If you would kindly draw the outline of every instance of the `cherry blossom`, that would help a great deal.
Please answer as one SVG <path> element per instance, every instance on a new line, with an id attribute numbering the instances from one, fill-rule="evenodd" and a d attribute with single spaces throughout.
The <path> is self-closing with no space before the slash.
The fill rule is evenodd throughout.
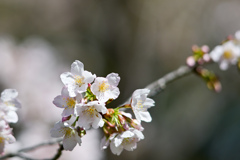
<path id="1" fill-rule="evenodd" d="M 21 108 L 21 105 L 17 99 L 18 93 L 16 89 L 5 89 L 1 94 L 1 98 L 0 103 L 4 103 L 8 108 L 10 110 L 16 110 L 17 108 Z"/>
<path id="2" fill-rule="evenodd" d="M 21 108 L 21 104 L 20 103 L 17 99 L 18 94 L 17 90 L 13 89 L 6 89 L 1 93 L 0 104 L 0 120 L 4 120 L 10 123 L 16 123 L 18 120 L 18 115 L 16 114 L 16 110 L 19 108 Z"/>
<path id="3" fill-rule="evenodd" d="M 80 99 L 84 98 L 82 96 L 82 94 L 77 94 L 77 97 L 70 97 L 69 94 L 67 87 L 63 87 L 61 94 L 62 95 L 58 95 L 60 96 L 55 97 L 53 102 L 56 106 L 60 108 L 64 108 L 63 113 L 62 111 L 62 116 L 64 117 L 71 116 L 69 115 L 74 114 L 76 104 L 82 100 Z"/>
<path id="4" fill-rule="evenodd" d="M 128 151 L 132 151 L 137 148 L 137 142 L 141 141 L 140 140 L 144 139 L 144 136 L 141 131 L 138 130 L 133 128 L 128 129 L 130 130 L 125 131 L 120 134 L 116 134 L 118 135 L 112 140 L 111 139 L 110 148 L 113 154 L 120 155 L 123 150 L 124 149 Z"/>
<path id="5" fill-rule="evenodd" d="M 118 87 L 117 86 L 120 80 L 120 78 L 118 74 L 116 73 L 109 73 L 106 78 L 102 77 L 97 77 L 91 87 L 91 91 L 95 94 L 97 99 L 101 102 L 105 102 L 109 100 L 110 99 L 115 99 L 119 96 L 120 92 Z"/>
<path id="6" fill-rule="evenodd" d="M 131 106 L 135 115 L 136 119 L 140 122 L 143 121 L 147 122 L 151 122 L 152 119 L 150 113 L 146 110 L 149 108 L 153 106 L 155 102 L 152 99 L 148 98 L 147 97 L 150 91 L 149 89 L 139 89 L 135 90 L 132 96 L 131 102 Z"/>
<path id="7" fill-rule="evenodd" d="M 218 62 L 221 70 L 227 70 L 229 66 L 229 64 L 235 65 L 237 63 L 240 56 L 240 47 L 236 45 L 233 41 L 229 41 L 223 44 L 224 45 L 219 45 L 214 48 L 210 53 L 210 56 L 214 62 Z"/>
<path id="8" fill-rule="evenodd" d="M 60 77 L 64 85 L 66 85 L 68 89 L 70 97 L 76 97 L 78 93 L 82 93 L 86 91 L 89 83 L 93 82 L 96 76 L 97 75 L 93 75 L 91 72 L 87 71 L 84 70 L 84 66 L 83 63 L 77 60 L 76 61 L 72 63 L 71 68 L 71 72 L 68 72 L 62 73 Z"/>
<path id="9" fill-rule="evenodd" d="M 13 135 L 12 134 L 12 130 L 13 129 L 9 128 L 8 123 L 7 125 L 5 121 L 0 121 L 0 154 L 3 153 L 5 145 L 6 144 L 10 144 L 15 142 L 16 141 Z"/>
<path id="10" fill-rule="evenodd" d="M 75 129 L 66 122 L 64 122 L 58 121 L 51 130 L 50 132 L 52 137 L 63 137 L 63 146 L 64 150 L 67 150 L 72 151 L 73 149 L 76 145 L 77 144 L 81 145 L 81 136 L 80 138 L 79 134 L 76 129 Z"/>
<path id="11" fill-rule="evenodd" d="M 99 127 L 102 127 L 104 124 L 104 122 L 100 113 L 105 114 L 107 111 L 107 107 L 106 109 L 105 104 L 100 103 L 97 101 L 92 101 L 85 104 L 78 104 L 77 107 L 77 115 L 79 116 L 78 123 L 79 126 L 84 128 L 85 129 L 89 129 L 91 126 L 96 129 Z"/>

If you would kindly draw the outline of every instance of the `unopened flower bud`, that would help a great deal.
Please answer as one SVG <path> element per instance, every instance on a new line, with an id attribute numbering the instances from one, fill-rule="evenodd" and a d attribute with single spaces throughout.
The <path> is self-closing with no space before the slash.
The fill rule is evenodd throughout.
<path id="1" fill-rule="evenodd" d="M 70 116 L 64 117 L 62 117 L 62 122 L 64 122 L 70 119 L 71 118 L 71 114 Z"/>
<path id="2" fill-rule="evenodd" d="M 143 131 L 144 129 L 141 125 L 138 120 L 134 119 L 133 119 L 131 123 L 131 126 L 136 129 L 140 131 Z"/>
<path id="3" fill-rule="evenodd" d="M 208 53 L 209 51 L 209 47 L 207 45 L 203 45 L 201 48 L 201 49 L 204 53 Z"/>
<path id="4" fill-rule="evenodd" d="M 194 57 L 193 56 L 189 56 L 186 60 L 186 64 L 190 67 L 194 67 L 196 63 Z"/>
<path id="5" fill-rule="evenodd" d="M 209 54 L 204 54 L 203 56 L 203 60 L 206 62 L 210 62 L 211 60 L 211 58 Z"/>

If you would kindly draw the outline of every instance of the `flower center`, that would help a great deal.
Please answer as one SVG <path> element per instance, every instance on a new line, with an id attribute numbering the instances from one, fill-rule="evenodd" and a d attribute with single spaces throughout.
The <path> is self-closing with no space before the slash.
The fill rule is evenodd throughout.
<path id="1" fill-rule="evenodd" d="M 134 140 L 134 138 L 124 138 L 122 143 L 125 145 L 127 145 L 133 142 Z"/>
<path id="2" fill-rule="evenodd" d="M 71 137 L 72 135 L 73 130 L 70 128 L 64 127 L 66 128 L 63 128 L 59 131 L 64 134 L 66 135 L 64 136 L 68 138 Z"/>
<path id="3" fill-rule="evenodd" d="M 74 77 L 75 79 L 75 84 L 79 86 L 79 87 L 83 86 L 81 85 L 84 84 L 84 77 L 80 76 L 76 76 Z"/>
<path id="4" fill-rule="evenodd" d="M 104 92 L 108 90 L 109 88 L 109 86 L 105 81 L 103 82 L 102 83 L 99 87 L 99 91 L 102 92 Z"/>
<path id="5" fill-rule="evenodd" d="M 66 103 L 69 108 L 74 108 L 76 103 L 75 99 L 73 98 L 67 98 L 67 102 Z"/>
<path id="6" fill-rule="evenodd" d="M 148 109 L 144 108 L 143 103 L 143 101 L 142 100 L 138 100 L 137 104 L 137 108 L 142 111 L 146 111 Z"/>
<path id="7" fill-rule="evenodd" d="M 232 59 L 233 57 L 232 51 L 230 50 L 226 50 L 223 54 L 224 59 Z"/>
<path id="8" fill-rule="evenodd" d="M 92 118 L 94 114 L 95 114 L 96 110 L 94 106 L 89 106 L 84 112 L 88 114 L 86 115 L 90 115 Z M 97 117 L 97 114 L 96 115 Z"/>
<path id="9" fill-rule="evenodd" d="M 3 103 L 7 106 L 15 106 L 13 103 L 9 102 L 5 102 Z"/>

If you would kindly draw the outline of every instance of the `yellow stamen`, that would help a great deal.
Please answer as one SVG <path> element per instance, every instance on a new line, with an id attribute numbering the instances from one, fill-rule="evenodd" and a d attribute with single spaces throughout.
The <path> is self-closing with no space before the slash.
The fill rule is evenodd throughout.
<path id="1" fill-rule="evenodd" d="M 104 80 L 101 85 L 100 83 L 99 90 L 100 92 L 104 92 L 108 90 L 109 88 L 109 86 Z"/>
<path id="2" fill-rule="evenodd" d="M 224 59 L 232 59 L 233 57 L 232 51 L 230 50 L 226 50 L 223 54 Z"/>
<path id="3" fill-rule="evenodd" d="M 3 103 L 7 106 L 15 106 L 13 103 L 9 102 L 5 102 Z"/>
<path id="4" fill-rule="evenodd" d="M 94 106 L 90 106 L 84 111 L 83 112 L 88 114 L 86 115 L 91 115 L 89 116 L 93 117 L 96 111 L 95 107 Z M 96 116 L 98 116 L 97 114 Z"/>
<path id="5" fill-rule="evenodd" d="M 66 128 L 62 128 L 59 132 L 63 133 L 64 134 L 66 135 L 64 136 L 68 138 L 72 136 L 73 130 L 70 128 L 64 127 Z"/>
<path id="6" fill-rule="evenodd" d="M 76 103 L 75 99 L 73 98 L 67 98 L 66 105 L 67 103 L 68 108 L 74 108 Z"/>
<path id="7" fill-rule="evenodd" d="M 84 84 L 83 80 L 85 79 L 81 76 L 76 76 L 74 77 L 75 79 L 75 84 L 79 86 L 79 87 L 83 86 L 81 85 Z"/>
<path id="8" fill-rule="evenodd" d="M 137 108 L 141 109 L 142 111 L 146 111 L 147 109 L 148 108 L 144 108 L 143 103 L 143 101 L 142 100 L 138 100 L 137 104 Z"/>
<path id="9" fill-rule="evenodd" d="M 142 109 L 143 108 L 142 101 L 143 100 L 139 100 L 137 103 L 137 107 Z"/>

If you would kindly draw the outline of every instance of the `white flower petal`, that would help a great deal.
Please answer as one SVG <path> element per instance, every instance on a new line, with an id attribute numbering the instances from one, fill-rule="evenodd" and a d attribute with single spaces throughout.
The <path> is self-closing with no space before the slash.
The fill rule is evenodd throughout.
<path id="1" fill-rule="evenodd" d="M 55 138 L 60 137 L 61 137 L 66 133 L 59 131 L 61 130 L 57 130 L 53 128 L 50 130 L 51 137 L 57 137 Z"/>
<path id="2" fill-rule="evenodd" d="M 119 147 L 122 143 L 123 141 L 123 137 L 122 139 L 121 135 L 119 135 L 113 139 L 113 142 L 116 147 Z"/>
<path id="3" fill-rule="evenodd" d="M 86 84 L 91 83 L 93 82 L 96 77 L 95 73 L 94 76 L 91 72 L 87 71 L 84 71 L 83 74 L 84 78 L 85 77 L 84 81 Z"/>
<path id="4" fill-rule="evenodd" d="M 121 113 L 121 114 L 127 117 L 132 119 L 132 115 L 130 113 L 122 112 Z"/>
<path id="5" fill-rule="evenodd" d="M 63 146 L 64 150 L 67 150 L 72 151 L 74 147 L 75 147 L 77 143 L 75 139 L 75 136 L 73 135 L 65 135 L 63 139 Z"/>
<path id="6" fill-rule="evenodd" d="M 60 95 L 56 97 L 55 97 L 53 101 L 53 104 L 60 108 L 64 108 L 67 107 L 66 100 L 67 99 Z"/>
<path id="7" fill-rule="evenodd" d="M 108 79 L 108 83 L 113 86 L 117 86 L 119 84 L 120 78 L 118 74 L 116 73 L 111 73 L 109 74 L 108 74 L 106 78 Z"/>
<path id="8" fill-rule="evenodd" d="M 79 146 L 81 146 L 82 141 L 80 135 L 79 137 L 77 133 L 73 134 L 75 135 L 75 139 Z"/>
<path id="9" fill-rule="evenodd" d="M 138 89 L 134 91 L 133 96 L 133 97 L 142 96 L 140 95 L 145 95 L 149 94 L 150 90 L 148 89 Z"/>
<path id="10" fill-rule="evenodd" d="M 132 151 L 137 148 L 137 144 L 135 143 L 129 143 L 125 145 L 124 144 L 124 149 L 126 149 L 128 151 Z"/>
<path id="11" fill-rule="evenodd" d="M 113 154 L 120 155 L 123 150 L 123 147 L 122 146 L 116 147 L 114 143 L 112 141 L 110 144 L 110 148 Z"/>
<path id="12" fill-rule="evenodd" d="M 144 136 L 141 131 L 140 131 L 136 129 L 134 129 L 133 132 L 139 139 L 144 139 Z"/>
<path id="13" fill-rule="evenodd" d="M 69 97 L 69 92 L 67 87 L 65 85 L 62 89 L 61 94 L 63 97 Z"/>
<path id="14" fill-rule="evenodd" d="M 77 121 L 79 126 L 85 128 L 86 130 L 90 128 L 90 123 L 91 123 L 93 122 L 89 120 L 89 117 L 85 117 L 84 115 L 79 115 L 79 117 L 78 121 Z"/>
<path id="15" fill-rule="evenodd" d="M 121 136 L 123 138 L 127 138 L 135 136 L 134 135 L 134 133 L 130 131 L 126 131 L 122 133 Z"/>
<path id="16" fill-rule="evenodd" d="M 153 99 L 147 98 L 146 99 L 143 104 L 144 106 L 148 106 L 146 107 L 148 108 L 152 106 L 154 106 L 155 101 Z"/>
<path id="17" fill-rule="evenodd" d="M 12 134 L 8 134 L 10 135 L 7 135 L 6 139 L 9 144 L 13 143 L 17 140 L 15 138 Z"/>
<path id="18" fill-rule="evenodd" d="M 104 136 L 101 140 L 100 147 L 102 150 L 107 148 L 110 142 L 108 138 L 108 141 L 107 138 Z"/>
<path id="19" fill-rule="evenodd" d="M 5 120 L 10 123 L 16 123 L 18 120 L 18 116 L 15 111 L 8 111 L 5 116 Z"/>
<path id="20" fill-rule="evenodd" d="M 227 70 L 229 66 L 229 63 L 225 60 L 224 60 L 220 62 L 220 69 L 223 70 Z"/>
<path id="21" fill-rule="evenodd" d="M 71 73 L 73 73 L 75 75 L 82 75 L 83 71 L 84 71 L 84 67 L 83 63 L 78 60 L 74 60 L 76 61 L 72 63 L 71 68 Z"/>
<path id="22" fill-rule="evenodd" d="M 100 114 L 98 114 L 98 117 L 94 118 L 94 120 L 92 124 L 92 126 L 95 130 L 96 129 L 103 126 L 104 124 L 104 120 L 103 122 L 102 118 Z"/>
<path id="23" fill-rule="evenodd" d="M 64 85 L 68 86 L 69 85 L 75 83 L 75 80 L 72 74 L 73 73 L 67 72 L 63 73 L 60 75 L 60 77 Z"/>
<path id="24" fill-rule="evenodd" d="M 139 112 L 139 115 L 142 121 L 149 122 L 153 121 L 152 120 L 150 113 L 146 111 L 147 112 Z"/>
<path id="25" fill-rule="evenodd" d="M 240 40 L 240 30 L 238 30 L 235 34 L 236 39 Z"/>
<path id="26" fill-rule="evenodd" d="M 4 101 L 11 101 L 11 100 L 16 98 L 18 95 L 18 93 L 16 89 L 5 89 L 1 94 L 1 99 Z"/>
<path id="27" fill-rule="evenodd" d="M 64 109 L 61 115 L 64 117 L 71 116 L 69 115 L 74 114 L 74 108 L 68 108 L 68 107 Z"/>
<path id="28" fill-rule="evenodd" d="M 103 113 L 101 114 L 105 114 L 107 111 L 107 107 L 106 109 L 105 104 L 96 104 L 95 107 L 97 111 Z"/>

